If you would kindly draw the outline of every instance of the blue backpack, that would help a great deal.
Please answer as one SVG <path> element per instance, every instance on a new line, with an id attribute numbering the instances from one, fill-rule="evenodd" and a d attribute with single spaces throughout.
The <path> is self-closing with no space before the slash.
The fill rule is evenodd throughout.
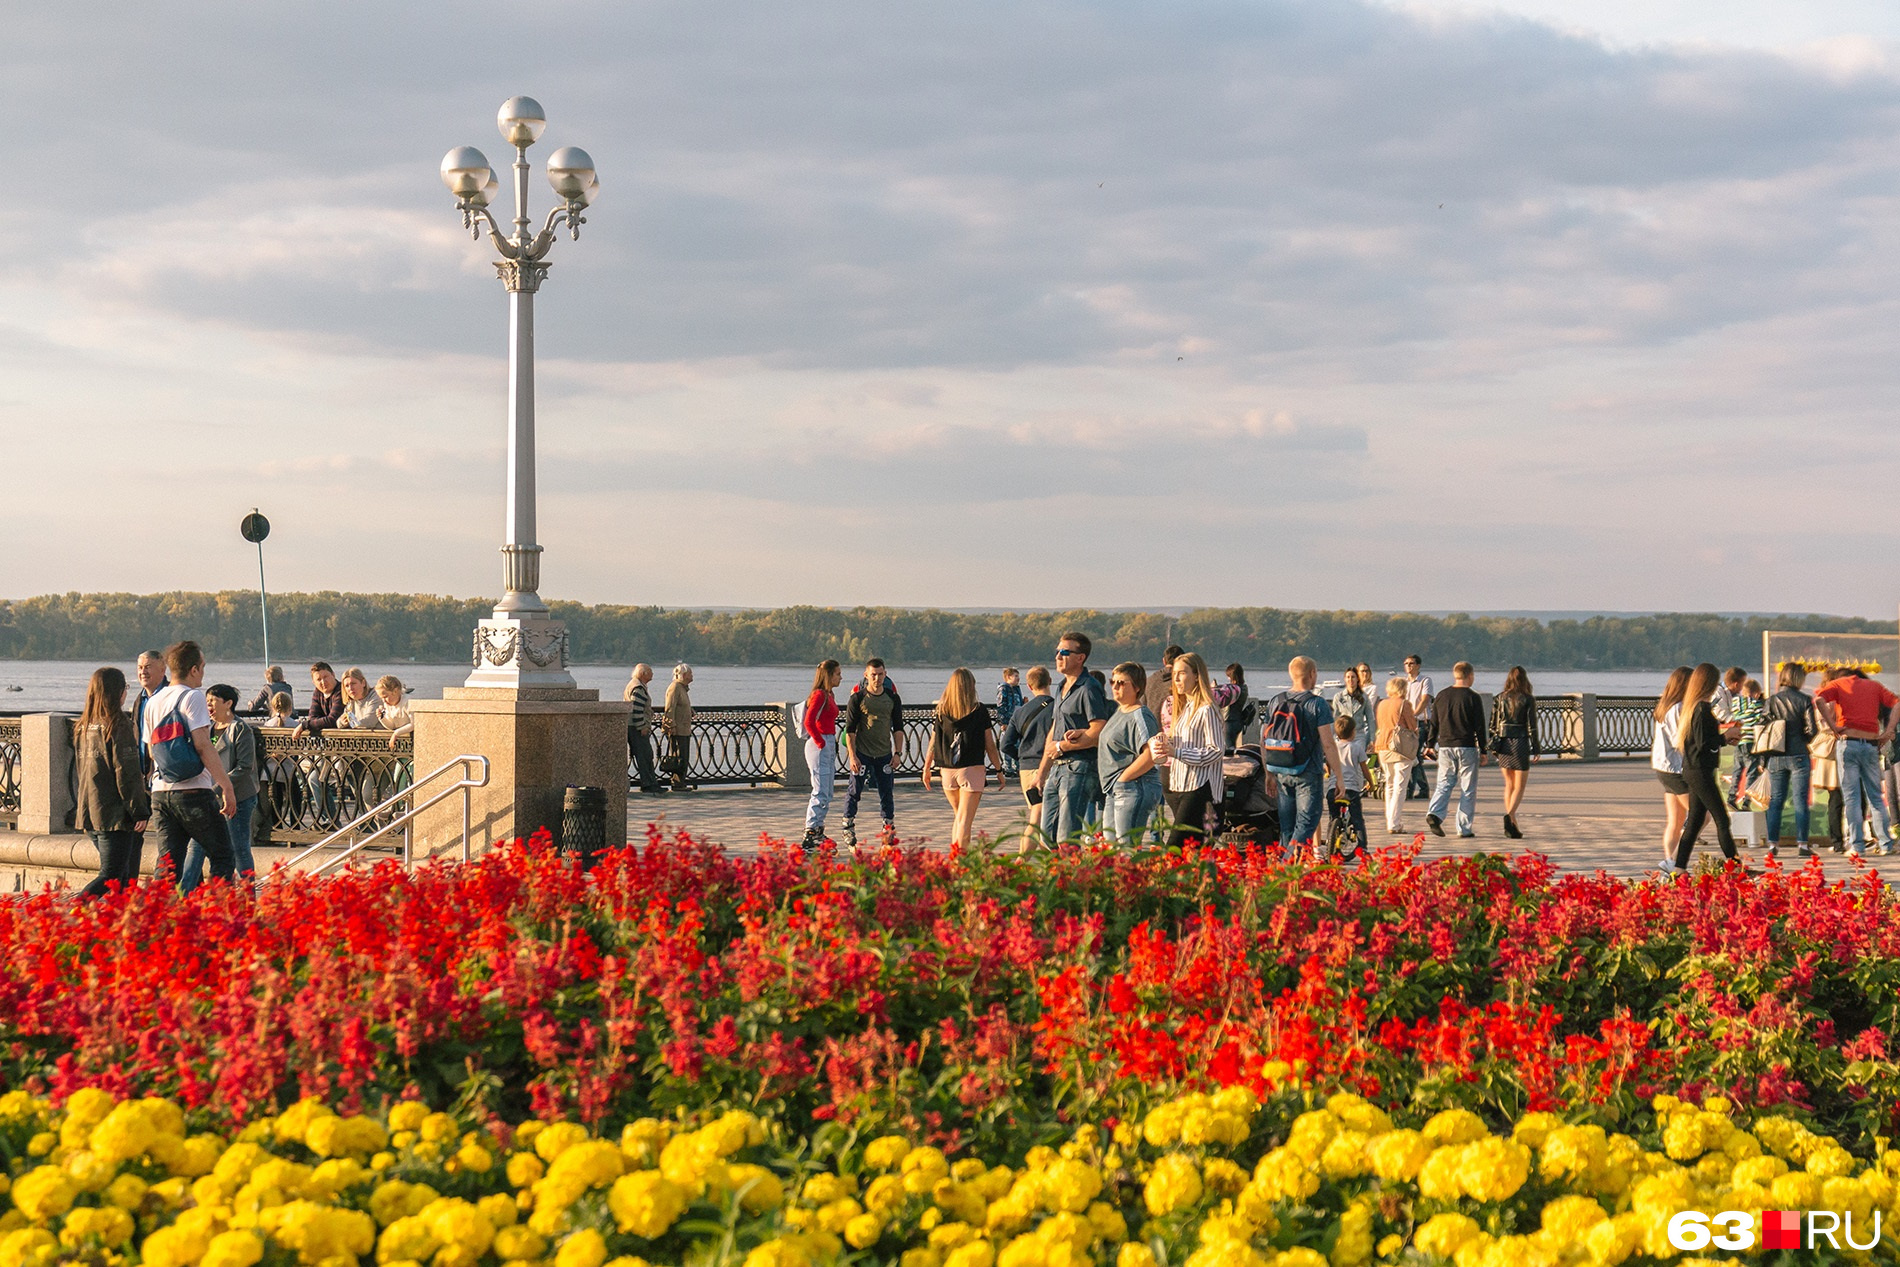
<path id="1" fill-rule="evenodd" d="M 152 727 L 150 742 L 156 776 L 161 781 L 174 784 L 194 778 L 203 772 L 205 767 L 193 740 L 190 727 L 182 712 L 181 700 Z"/>
<path id="2" fill-rule="evenodd" d="M 1261 744 L 1263 763 L 1269 771 L 1279 775 L 1295 775 L 1303 773 L 1311 763 L 1317 749 L 1317 735 L 1301 715 L 1299 703 L 1291 692 L 1283 692 L 1268 703 L 1268 717 L 1263 726 Z"/>

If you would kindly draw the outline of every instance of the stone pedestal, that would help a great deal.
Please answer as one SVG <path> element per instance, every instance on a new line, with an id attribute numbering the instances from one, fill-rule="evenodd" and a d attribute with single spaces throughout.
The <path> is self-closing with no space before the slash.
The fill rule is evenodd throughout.
<path id="1" fill-rule="evenodd" d="M 567 786 L 594 786 L 606 791 L 610 846 L 620 843 L 626 819 L 628 792 L 626 726 L 631 704 L 600 700 L 595 690 L 526 687 L 516 688 L 445 688 L 443 700 L 413 700 L 415 771 L 418 780 L 462 754 L 487 756 L 490 764 L 490 784 L 471 792 L 470 845 L 474 852 L 542 829 L 558 830 Z M 414 836 L 416 857 L 458 854 L 461 842 L 462 800 L 459 792 L 417 817 Z M 418 796 L 425 800 L 433 789 L 421 788 Z"/>
<path id="2" fill-rule="evenodd" d="M 18 831 L 30 833 L 55 833 L 71 831 L 75 814 L 74 786 L 73 716 L 66 714 L 30 714 L 21 717 L 20 762 L 21 775 Z"/>

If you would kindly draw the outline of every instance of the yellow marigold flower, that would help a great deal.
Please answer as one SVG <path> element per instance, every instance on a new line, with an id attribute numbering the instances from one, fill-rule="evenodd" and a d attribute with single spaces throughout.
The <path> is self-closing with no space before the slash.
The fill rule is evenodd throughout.
<path id="1" fill-rule="evenodd" d="M 819 1206 L 852 1195 L 854 1188 L 841 1176 L 829 1171 L 809 1176 L 801 1190 L 801 1198 Z"/>
<path id="2" fill-rule="evenodd" d="M 1487 1138 L 1465 1146 L 1458 1167 L 1458 1181 L 1465 1194 L 1480 1202 L 1499 1202 L 1513 1196 L 1528 1179 L 1530 1167 L 1530 1151 L 1521 1145 L 1496 1137 Z"/>
<path id="3" fill-rule="evenodd" d="M 1487 1137 L 1489 1133 L 1481 1120 L 1475 1114 L 1463 1109 L 1450 1109 L 1436 1114 L 1424 1126 L 1423 1133 L 1426 1138 L 1442 1146 L 1466 1144 Z"/>
<path id="4" fill-rule="evenodd" d="M 1087 1208 L 1086 1217 L 1096 1237 L 1111 1243 L 1119 1243 L 1127 1239 L 1128 1231 L 1126 1220 L 1118 1209 L 1104 1202 L 1096 1201 Z"/>
<path id="5" fill-rule="evenodd" d="M 216 1135 L 202 1134 L 193 1136 L 184 1141 L 175 1159 L 166 1162 L 173 1174 L 188 1177 L 195 1177 L 213 1172 L 216 1165 L 225 1151 L 222 1140 Z"/>
<path id="6" fill-rule="evenodd" d="M 1763 1152 L 1760 1142 L 1752 1135 L 1739 1129 L 1733 1129 L 1722 1146 L 1722 1152 L 1732 1160 L 1741 1161 L 1761 1156 Z"/>
<path id="7" fill-rule="evenodd" d="M 990 1244 L 984 1240 L 976 1240 L 950 1251 L 944 1262 L 944 1267 L 993 1267 L 994 1259 L 994 1252 Z"/>
<path id="8" fill-rule="evenodd" d="M 1141 1128 L 1141 1137 L 1154 1147 L 1167 1147 L 1180 1141 L 1185 1112 L 1180 1103 L 1169 1103 L 1154 1108 L 1145 1116 Z"/>
<path id="9" fill-rule="evenodd" d="M 1102 1177 L 1095 1168 L 1081 1161 L 1062 1159 L 1049 1168 L 1043 1183 L 1044 1206 L 1052 1212 L 1068 1212 L 1079 1213 L 1085 1211 L 1101 1189 Z"/>
<path id="10" fill-rule="evenodd" d="M 749 1144 L 762 1142 L 763 1132 L 756 1118 L 742 1111 L 731 1111 L 703 1127 L 697 1133 L 704 1147 L 715 1157 L 729 1157 Z"/>
<path id="11" fill-rule="evenodd" d="M 868 1249 L 878 1241 L 884 1231 L 884 1222 L 877 1216 L 869 1213 L 859 1215 L 848 1222 L 843 1233 L 844 1240 L 853 1247 L 859 1249 Z"/>
<path id="12" fill-rule="evenodd" d="M 1389 1115 L 1362 1097 L 1341 1091 L 1329 1097 L 1325 1108 L 1345 1126 L 1369 1137 L 1380 1135 L 1394 1129 Z"/>
<path id="13" fill-rule="evenodd" d="M 52 1152 L 59 1143 L 59 1137 L 51 1132 L 40 1132 L 35 1134 L 29 1139 L 28 1154 L 34 1157 L 42 1157 Z"/>
<path id="14" fill-rule="evenodd" d="M 1328 1110 L 1307 1111 L 1294 1120 L 1284 1147 L 1316 1164 L 1326 1148 L 1339 1131 L 1340 1123 Z"/>
<path id="15" fill-rule="evenodd" d="M 516 1225 L 500 1229 L 495 1235 L 493 1249 L 496 1256 L 504 1260 L 529 1260 L 541 1258 L 547 1250 L 547 1239 L 527 1227 Z"/>
<path id="16" fill-rule="evenodd" d="M 1646 1176 L 1635 1184 L 1630 1195 L 1632 1208 L 1645 1214 L 1658 1214 L 1666 1218 L 1696 1204 L 1698 1195 L 1692 1178 L 1686 1170 L 1678 1170 Z"/>
<path id="17" fill-rule="evenodd" d="M 1233 1196 L 1246 1186 L 1249 1175 L 1242 1167 L 1227 1158 L 1210 1158 L 1203 1164 L 1203 1180 L 1206 1188 L 1220 1195 Z"/>
<path id="18" fill-rule="evenodd" d="M 623 1128 L 620 1141 L 621 1150 L 634 1160 L 639 1168 L 652 1168 L 656 1166 L 660 1151 L 671 1136 L 672 1130 L 669 1124 L 653 1118 L 642 1118 L 628 1124 Z"/>
<path id="19" fill-rule="evenodd" d="M 905 1196 L 902 1181 L 896 1176 L 887 1174 L 874 1179 L 866 1189 L 864 1204 L 871 1212 L 888 1213 L 902 1204 Z"/>
<path id="20" fill-rule="evenodd" d="M 1852 1156 L 1836 1142 L 1830 1139 L 1824 1139 L 1809 1153 L 1805 1161 L 1805 1168 L 1807 1172 L 1823 1179 L 1848 1176 L 1854 1172 L 1855 1162 Z"/>
<path id="21" fill-rule="evenodd" d="M 426 1261 L 441 1246 L 425 1221 L 415 1215 L 405 1215 L 388 1224 L 381 1232 L 376 1245 L 376 1261 L 384 1267 L 399 1260 Z"/>
<path id="22" fill-rule="evenodd" d="M 354 1156 L 364 1158 L 388 1145 L 388 1135 L 380 1123 L 363 1116 L 340 1117 L 330 1115 L 317 1118 L 304 1132 L 304 1143 L 320 1157 Z"/>
<path id="23" fill-rule="evenodd" d="M 1577 1195 L 1567 1195 L 1556 1199 L 1545 1205 L 1541 1215 L 1541 1227 L 1561 1244 L 1568 1245 L 1578 1243 L 1587 1229 L 1609 1218 L 1607 1213 L 1593 1198 Z"/>
<path id="24" fill-rule="evenodd" d="M 1319 1159 L 1319 1167 L 1324 1174 L 1333 1178 L 1348 1178 L 1366 1173 L 1369 1165 L 1366 1149 L 1368 1142 L 1367 1137 L 1359 1131 L 1348 1129 L 1339 1132 L 1326 1146 Z"/>
<path id="25" fill-rule="evenodd" d="M 1464 1154 L 1464 1145 L 1438 1147 L 1430 1153 L 1418 1170 L 1417 1181 L 1420 1194 L 1425 1197 L 1442 1201 L 1456 1200 L 1464 1194 L 1459 1172 Z"/>
<path id="26" fill-rule="evenodd" d="M 900 1259 L 899 1267 L 941 1267 L 941 1257 L 936 1250 L 928 1248 L 915 1248 L 904 1251 Z"/>
<path id="27" fill-rule="evenodd" d="M 587 1141 L 589 1137 L 586 1128 L 575 1123 L 559 1122 L 544 1127 L 533 1138 L 534 1152 L 542 1159 L 551 1163 L 568 1149 Z"/>
<path id="28" fill-rule="evenodd" d="M 39 1223 L 65 1213 L 79 1194 L 79 1185 L 60 1167 L 42 1165 L 15 1180 L 12 1186 L 13 1204 L 29 1219 Z"/>
<path id="29" fill-rule="evenodd" d="M 232 1230 L 213 1236 L 199 1267 L 252 1267 L 262 1259 L 264 1250 L 263 1243 L 256 1233 L 248 1230 Z"/>
<path id="30" fill-rule="evenodd" d="M 511 1186 L 518 1188 L 527 1188 L 545 1175 L 545 1165 L 537 1155 L 530 1153 L 516 1153 L 510 1157 L 506 1166 L 506 1177 Z"/>
<path id="31" fill-rule="evenodd" d="M 931 1195 L 936 1207 L 952 1218 L 969 1223 L 982 1223 L 986 1215 L 988 1203 L 973 1185 L 957 1182 L 953 1179 L 940 1180 L 933 1188 Z"/>
<path id="32" fill-rule="evenodd" d="M 108 1203 L 124 1210 L 136 1212 L 142 1204 L 149 1189 L 145 1181 L 133 1174 L 123 1174 L 114 1179 L 105 1189 L 102 1195 Z"/>
<path id="33" fill-rule="evenodd" d="M 940 1149 L 928 1146 L 920 1146 L 906 1151 L 899 1164 L 899 1168 L 904 1175 L 918 1174 L 929 1175 L 931 1184 L 949 1175 L 949 1163 Z"/>
<path id="34" fill-rule="evenodd" d="M 227 1148 L 218 1159 L 210 1173 L 223 1183 L 231 1185 L 241 1185 L 249 1179 L 252 1173 L 258 1166 L 271 1159 L 271 1155 L 254 1142 L 238 1142 Z"/>
<path id="35" fill-rule="evenodd" d="M 1191 1158 L 1181 1154 L 1170 1154 L 1158 1160 L 1144 1188 L 1145 1205 L 1151 1214 L 1160 1217 L 1195 1204 L 1202 1197 L 1203 1185 L 1198 1171 Z"/>
<path id="36" fill-rule="evenodd" d="M 40 1228 L 13 1229 L 0 1238 L 0 1267 L 48 1267 L 59 1258 L 59 1244 L 51 1234 Z M 148 1256 L 145 1261 L 151 1264 L 152 1258 Z M 163 1253 L 163 1242 L 159 1250 Z M 147 1245 L 152 1244 L 148 1237 Z"/>
<path id="37" fill-rule="evenodd" d="M 1366 1147 L 1367 1160 L 1374 1174 L 1387 1183 L 1414 1179 L 1433 1150 L 1432 1144 L 1418 1131 L 1406 1129 L 1387 1132 L 1371 1140 Z"/>
<path id="38" fill-rule="evenodd" d="M 421 1138 L 425 1141 L 439 1144 L 456 1140 L 459 1134 L 459 1128 L 453 1117 L 445 1113 L 436 1112 L 427 1115 L 416 1129 Z"/>
<path id="39" fill-rule="evenodd" d="M 117 1103 L 111 1094 L 98 1088 L 86 1087 L 75 1091 L 65 1102 L 66 1123 L 79 1123 L 88 1130 L 94 1125 L 103 1120 Z"/>
<path id="40" fill-rule="evenodd" d="M 408 1198 L 411 1186 L 400 1180 L 390 1180 L 378 1185 L 372 1192 L 369 1201 L 370 1212 L 378 1224 L 386 1228 L 411 1212 L 408 1206 Z"/>
<path id="41" fill-rule="evenodd" d="M 64 1221 L 59 1238 L 62 1243 L 73 1249 L 83 1248 L 91 1240 L 108 1247 L 116 1247 L 129 1241 L 135 1229 L 135 1222 L 126 1211 L 115 1206 L 79 1207 L 70 1211 Z"/>
<path id="42" fill-rule="evenodd" d="M 605 1241 L 600 1232 L 590 1228 L 585 1228 L 569 1236 L 561 1245 L 555 1257 L 555 1267 L 602 1267 L 608 1256 Z"/>
<path id="43" fill-rule="evenodd" d="M 1435 1215 L 1416 1231 L 1413 1244 L 1421 1252 L 1443 1258 L 1451 1258 L 1458 1249 L 1481 1234 L 1481 1228 L 1474 1220 L 1463 1214 L 1448 1212 Z"/>
<path id="44" fill-rule="evenodd" d="M 932 1248 L 942 1252 L 951 1251 L 976 1239 L 977 1233 L 970 1225 L 960 1222 L 948 1222 L 927 1231 L 927 1241 Z"/>
<path id="45" fill-rule="evenodd" d="M 615 1181 L 609 1193 L 608 1204 L 620 1230 L 651 1240 L 663 1236 L 685 1209 L 690 1195 L 687 1190 L 669 1181 L 658 1170 L 643 1170 L 626 1175 Z"/>
<path id="46" fill-rule="evenodd" d="M 83 1192 L 102 1192 L 116 1174 L 118 1163 L 101 1157 L 89 1150 L 78 1150 L 67 1156 L 63 1168 Z"/>
<path id="47" fill-rule="evenodd" d="M 1186 1267 L 1268 1267 L 1266 1262 L 1247 1242 L 1223 1240 L 1196 1249 L 1186 1260 Z"/>
<path id="48" fill-rule="evenodd" d="M 1598 1264 L 1602 1267 L 1615 1267 L 1629 1257 L 1639 1242 L 1636 1228 L 1641 1216 L 1625 1215 L 1595 1223 L 1583 1232 L 1579 1244 L 1593 1264 Z"/>
<path id="49" fill-rule="evenodd" d="M 1864 1224 L 1869 1221 L 1873 1207 L 1873 1200 L 1867 1189 L 1857 1180 L 1841 1177 L 1829 1177 L 1823 1181 L 1820 1208 L 1850 1213 L 1855 1224 Z"/>
<path id="50" fill-rule="evenodd" d="M 1541 1152 L 1539 1174 L 1549 1183 L 1578 1182 L 1602 1171 L 1608 1163 L 1609 1153 L 1607 1136 L 1601 1127 L 1559 1125 L 1547 1131 L 1538 1146 Z M 1515 1136 L 1520 1143 L 1529 1142 Z"/>
<path id="51" fill-rule="evenodd" d="M 276 1140 L 283 1143 L 303 1143 L 309 1128 L 319 1117 L 333 1116 L 333 1110 L 314 1097 L 307 1097 L 291 1107 L 274 1122 L 272 1133 Z"/>
<path id="52" fill-rule="evenodd" d="M 865 1212 L 863 1207 L 854 1199 L 849 1197 L 839 1197 L 816 1210 L 816 1223 L 822 1229 L 835 1234 L 841 1234 L 850 1221 Z"/>
<path id="53" fill-rule="evenodd" d="M 780 1206 L 784 1200 L 783 1186 L 777 1175 L 765 1167 L 752 1164 L 737 1164 L 729 1167 L 727 1178 L 731 1190 L 739 1193 L 742 1207 L 749 1213 L 757 1215 Z"/>
<path id="54" fill-rule="evenodd" d="M 1328 1260 L 1317 1251 L 1309 1247 L 1297 1246 L 1281 1252 L 1274 1261 L 1274 1267 L 1328 1267 Z"/>
<path id="55" fill-rule="evenodd" d="M 545 1182 L 558 1188 L 572 1188 L 576 1196 L 590 1188 L 605 1186 L 621 1176 L 627 1168 L 625 1155 L 615 1144 L 600 1140 L 584 1140 L 561 1149 L 548 1169 Z M 556 1133 L 558 1127 L 543 1133 L 537 1143 L 537 1147 Z"/>
<path id="56" fill-rule="evenodd" d="M 1563 1122 L 1556 1114 L 1539 1111 L 1525 1114 L 1514 1127 L 1511 1138 L 1516 1142 L 1535 1150 L 1541 1149 L 1550 1132 L 1564 1126 Z"/>
<path id="57" fill-rule="evenodd" d="M 624 1255 L 609 1260 L 605 1267 L 653 1267 L 645 1259 L 638 1256 Z"/>
<path id="58" fill-rule="evenodd" d="M 114 1107 L 88 1134 L 88 1146 L 90 1151 L 111 1163 L 127 1161 L 144 1153 L 162 1136 L 170 1133 L 161 1130 L 161 1123 L 149 1104 L 143 1101 L 130 1101 Z"/>
<path id="59" fill-rule="evenodd" d="M 430 1112 L 426 1105 L 418 1101 L 404 1101 L 392 1106 L 388 1115 L 388 1125 L 390 1130 L 412 1132 L 417 1131 Z"/>
<path id="60" fill-rule="evenodd" d="M 1157 1261 L 1150 1247 L 1143 1243 L 1131 1241 L 1123 1244 L 1117 1252 L 1115 1267 L 1158 1267 Z"/>
<path id="61" fill-rule="evenodd" d="M 1318 1191 L 1319 1177 L 1306 1157 L 1294 1151 L 1290 1145 L 1275 1149 L 1264 1156 L 1255 1167 L 1253 1182 L 1270 1201 L 1299 1200 Z"/>
<path id="62" fill-rule="evenodd" d="M 473 1203 L 460 1198 L 444 1198 L 431 1203 L 415 1216 L 424 1220 L 434 1237 L 445 1247 L 453 1247 L 467 1251 L 478 1258 L 487 1251 L 494 1241 L 495 1227 Z"/>

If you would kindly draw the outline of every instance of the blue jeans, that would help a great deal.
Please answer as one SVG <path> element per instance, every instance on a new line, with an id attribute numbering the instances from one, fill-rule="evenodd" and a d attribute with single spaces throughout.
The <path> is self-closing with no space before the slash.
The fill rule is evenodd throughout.
<path id="1" fill-rule="evenodd" d="M 854 822 L 867 781 L 876 787 L 881 817 L 884 822 L 892 822 L 894 818 L 894 792 L 893 755 L 875 757 L 859 755 L 860 770 L 849 775 L 845 813 L 847 826 Z"/>
<path id="2" fill-rule="evenodd" d="M 255 794 L 238 802 L 236 816 L 226 821 L 237 874 L 241 876 L 255 874 L 255 867 L 252 850 L 252 826 L 258 798 Z M 190 892 L 202 882 L 206 856 L 201 845 L 194 839 L 188 847 L 181 887 L 183 891 Z"/>
<path id="3" fill-rule="evenodd" d="M 1103 824 L 1105 831 L 1117 844 L 1138 845 L 1146 833 L 1163 799 L 1162 787 L 1158 776 L 1130 782 L 1115 780 L 1106 791 Z"/>
<path id="4" fill-rule="evenodd" d="M 1278 812 L 1282 845 L 1289 849 L 1313 840 L 1318 831 L 1324 799 L 1324 766 L 1295 775 L 1278 774 Z"/>
<path id="5" fill-rule="evenodd" d="M 805 827 L 822 831 L 835 790 L 837 766 L 837 739 L 835 735 L 826 736 L 822 744 L 807 739 L 805 743 L 805 755 L 812 782 L 812 788 L 805 820 Z"/>
<path id="6" fill-rule="evenodd" d="M 1889 823 L 1882 797 L 1877 743 L 1868 740 L 1848 738 L 1840 742 L 1837 756 L 1850 849 L 1860 850 L 1864 843 L 1864 820 L 1868 812 L 1872 814 L 1877 830 L 1876 840 L 1886 840 Z"/>
<path id="7" fill-rule="evenodd" d="M 1771 755 L 1767 761 L 1769 792 L 1767 815 L 1767 841 L 1771 846 L 1779 842 L 1784 807 L 1792 785 L 1794 800 L 1795 835 L 1799 844 L 1807 845 L 1809 835 L 1811 759 L 1806 752 L 1792 755 Z"/>
<path id="8" fill-rule="evenodd" d="M 1470 835 L 1475 814 L 1477 781 L 1480 753 L 1476 747 L 1438 749 L 1436 786 L 1427 813 L 1442 823 L 1449 807 L 1454 780 L 1459 794 L 1456 828 L 1460 835 Z"/>
<path id="9" fill-rule="evenodd" d="M 1051 844 L 1067 840 L 1099 820 L 1100 788 L 1097 769 L 1093 763 L 1072 759 L 1058 759 L 1044 784 L 1044 831 Z"/>

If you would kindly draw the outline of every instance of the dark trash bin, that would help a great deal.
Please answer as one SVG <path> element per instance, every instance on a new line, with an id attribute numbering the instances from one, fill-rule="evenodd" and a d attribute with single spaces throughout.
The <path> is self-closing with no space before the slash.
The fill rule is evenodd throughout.
<path id="1" fill-rule="evenodd" d="M 584 869 L 591 868 L 598 855 L 606 848 L 606 817 L 607 797 L 604 788 L 571 786 L 565 789 L 559 849 L 562 853 L 579 855 Z"/>

